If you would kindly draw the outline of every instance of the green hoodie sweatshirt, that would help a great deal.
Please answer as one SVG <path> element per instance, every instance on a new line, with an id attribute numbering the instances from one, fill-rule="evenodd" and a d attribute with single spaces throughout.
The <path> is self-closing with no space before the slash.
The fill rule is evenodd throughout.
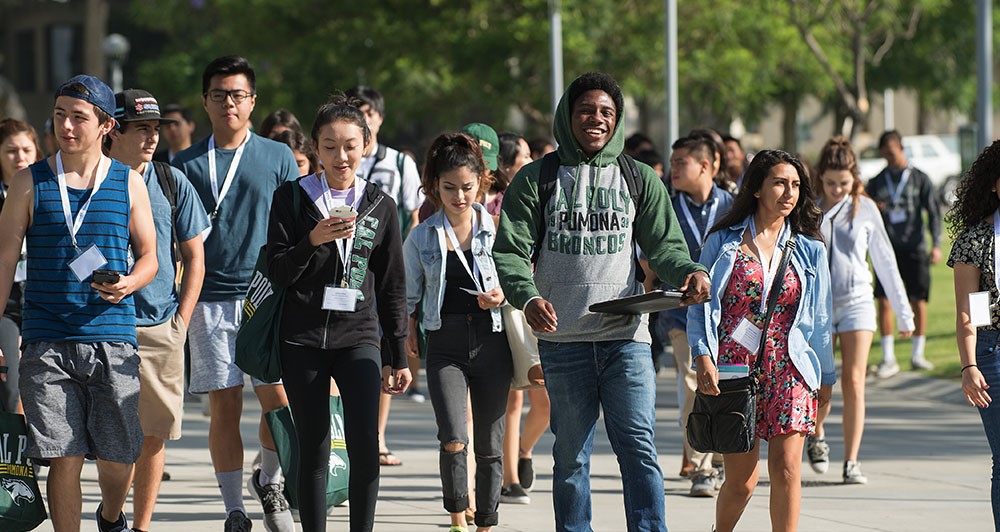
<path id="1" fill-rule="evenodd" d="M 510 303 L 521 310 L 531 298 L 542 296 L 552 304 L 559 319 L 558 331 L 551 333 L 536 333 L 540 339 L 558 342 L 628 340 L 650 343 L 646 315 L 636 316 L 589 313 L 587 309 L 592 303 L 643 293 L 642 285 L 635 280 L 634 238 L 659 278 L 675 286 L 681 286 L 686 275 L 706 268 L 691 260 L 666 189 L 652 168 L 638 162 L 644 185 L 644 199 L 637 213 L 616 159 L 624 147 L 623 119 L 618 121 L 611 139 L 600 152 L 588 159 L 571 132 L 571 105 L 566 92 L 557 107 L 554 129 L 560 161 L 557 185 L 545 210 L 546 233 L 533 275 L 530 260 L 537 234 L 539 160 L 525 166 L 517 173 L 505 193 L 498 232 L 493 251 L 503 290 Z"/>

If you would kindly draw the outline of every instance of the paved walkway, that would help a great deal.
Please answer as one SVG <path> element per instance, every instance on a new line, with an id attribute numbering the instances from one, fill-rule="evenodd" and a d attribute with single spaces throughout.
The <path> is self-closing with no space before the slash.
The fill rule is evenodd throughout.
<path id="1" fill-rule="evenodd" d="M 887 381 L 870 383 L 867 430 L 862 451 L 864 470 L 871 482 L 863 486 L 840 485 L 840 456 L 843 451 L 840 426 L 839 391 L 834 394 L 834 412 L 827 427 L 833 461 L 827 475 L 817 475 L 804 463 L 804 483 L 800 531 L 990 531 L 992 523 L 989 495 L 990 454 L 976 410 L 962 404 L 958 384 L 903 373 Z M 391 447 L 404 463 L 402 467 L 384 468 L 375 530 L 403 531 L 446 530 L 447 518 L 441 506 L 434 419 L 430 404 L 395 400 L 388 435 Z M 168 446 L 167 461 L 173 480 L 164 483 L 152 529 L 156 532 L 222 530 L 222 508 L 207 449 L 208 424 L 198 403 L 187 404 L 183 439 Z M 687 498 L 689 482 L 677 476 L 682 438 L 676 424 L 677 412 L 676 387 L 672 371 L 664 370 L 658 380 L 657 437 L 661 465 L 666 473 L 665 489 L 668 523 L 672 531 L 711 531 L 715 500 Z M 535 466 L 539 474 L 529 505 L 501 505 L 499 531 L 542 531 L 554 529 L 551 505 L 551 434 L 546 434 L 536 449 Z M 619 471 L 601 425 L 596 440 L 592 470 L 595 531 L 625 531 Z M 741 522 L 740 531 L 769 531 L 766 465 L 762 464 L 762 481 Z M 95 467 L 89 463 L 84 470 L 84 530 L 94 530 L 93 515 L 99 501 Z M 253 457 L 258 410 L 251 394 L 246 395 L 247 413 L 242 427 L 248 467 Z M 330 519 L 329 530 L 347 530 L 347 508 L 339 508 Z M 259 506 L 247 496 L 255 531 L 263 531 Z M 53 530 L 47 521 L 38 530 Z"/>

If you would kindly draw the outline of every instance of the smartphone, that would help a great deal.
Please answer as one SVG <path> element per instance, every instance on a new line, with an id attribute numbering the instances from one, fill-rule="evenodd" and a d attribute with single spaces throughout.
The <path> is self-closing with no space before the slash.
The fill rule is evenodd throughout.
<path id="1" fill-rule="evenodd" d="M 118 272 L 111 270 L 94 270 L 92 277 L 92 281 L 95 283 L 109 283 L 113 284 L 119 282 L 120 278 L 120 274 Z"/>

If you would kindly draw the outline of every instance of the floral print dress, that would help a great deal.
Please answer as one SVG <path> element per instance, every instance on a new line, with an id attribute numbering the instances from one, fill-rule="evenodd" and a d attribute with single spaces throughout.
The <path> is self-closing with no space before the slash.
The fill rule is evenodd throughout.
<path id="1" fill-rule="evenodd" d="M 760 373 L 758 377 L 756 427 L 757 436 L 766 441 L 772 437 L 795 432 L 814 434 L 818 407 L 818 395 L 809 389 L 800 373 L 792 362 L 788 350 L 788 336 L 796 315 L 802 290 L 799 280 L 793 268 L 788 267 L 780 286 L 775 280 L 775 288 L 782 287 L 782 292 L 778 298 L 768 331 Z M 746 364 L 752 368 L 757 357 L 732 338 L 744 316 L 759 327 L 763 326 L 765 313 L 760 311 L 763 294 L 763 269 L 759 260 L 739 249 L 722 301 L 723 312 L 719 329 L 719 365 Z"/>

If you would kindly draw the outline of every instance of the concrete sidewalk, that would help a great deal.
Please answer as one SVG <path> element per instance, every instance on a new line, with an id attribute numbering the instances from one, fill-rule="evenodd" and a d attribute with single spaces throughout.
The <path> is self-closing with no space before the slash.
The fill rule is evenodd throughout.
<path id="1" fill-rule="evenodd" d="M 884 382 L 869 382 L 867 425 L 861 456 L 869 485 L 847 487 L 839 482 L 842 453 L 839 389 L 835 392 L 833 413 L 827 428 L 832 451 L 830 472 L 818 476 L 804 463 L 804 484 L 800 527 L 801 531 L 932 531 L 955 530 L 982 531 L 993 529 L 990 502 L 990 454 L 977 411 L 963 404 L 958 382 L 929 379 L 905 372 Z M 383 468 L 375 530 L 447 530 L 448 519 L 442 507 L 434 419 L 430 404 L 398 399 L 394 401 L 388 436 L 389 445 L 405 465 Z M 152 529 L 156 532 L 222 530 L 223 510 L 207 448 L 208 423 L 198 403 L 187 404 L 183 439 L 168 445 L 166 466 L 173 479 L 163 484 Z M 664 370 L 658 380 L 657 441 L 664 473 L 668 525 L 672 531 L 710 531 L 713 522 L 715 499 L 687 498 L 690 482 L 677 476 L 680 464 L 681 435 L 677 427 L 676 381 L 672 370 Z M 592 463 L 593 527 L 599 531 L 625 531 L 620 473 L 600 423 Z M 538 474 L 529 505 L 501 505 L 499 531 L 542 531 L 554 529 L 551 502 L 551 434 L 547 433 L 536 448 L 534 463 Z M 762 462 L 760 485 L 738 528 L 747 531 L 769 531 L 767 468 Z M 84 469 L 84 530 L 95 530 L 93 515 L 99 501 L 95 467 L 89 463 Z M 248 468 L 254 455 L 259 408 L 249 390 L 246 395 L 247 410 L 242 427 Z M 338 508 L 330 518 L 329 530 L 348 530 L 347 508 Z M 244 496 L 256 531 L 264 531 L 259 504 Z M 48 521 L 37 530 L 52 531 Z"/>

